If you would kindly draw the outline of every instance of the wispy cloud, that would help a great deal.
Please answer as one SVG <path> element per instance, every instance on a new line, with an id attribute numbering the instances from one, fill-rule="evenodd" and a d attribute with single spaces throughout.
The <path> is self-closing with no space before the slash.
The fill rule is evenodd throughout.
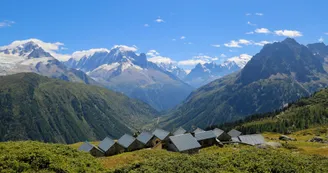
<path id="1" fill-rule="evenodd" d="M 276 34 L 274 35 L 289 37 L 299 37 L 303 36 L 301 32 L 300 31 L 292 30 L 277 30 L 273 32 Z"/>
<path id="2" fill-rule="evenodd" d="M 268 29 L 266 28 L 265 28 L 258 28 L 253 32 L 263 34 L 268 34 L 272 32 Z"/>
<path id="3" fill-rule="evenodd" d="M 213 44 L 210 46 L 218 48 L 221 46 L 218 44 Z"/>
<path id="4" fill-rule="evenodd" d="M 176 39 L 172 39 L 172 41 L 176 41 Z"/>
<path id="5" fill-rule="evenodd" d="M 265 46 L 263 45 L 271 43 L 273 42 L 265 41 L 261 41 L 259 42 L 254 42 L 254 45 L 261 46 Z"/>
<path id="6" fill-rule="evenodd" d="M 225 43 L 224 46 L 232 48 L 239 48 L 243 47 L 240 45 L 251 45 L 252 43 L 253 42 L 248 40 L 242 39 L 238 39 L 240 40 L 235 41 L 237 40 L 232 40 L 228 43 Z"/>
<path id="7" fill-rule="evenodd" d="M 326 35 L 328 35 L 328 32 L 325 32 L 327 33 L 323 33 Z"/>
<path id="8" fill-rule="evenodd" d="M 323 37 L 321 37 L 317 40 L 320 42 L 324 42 L 324 41 Z"/>
<path id="9" fill-rule="evenodd" d="M 144 24 L 144 27 L 149 27 L 151 25 L 147 24 Z"/>
<path id="10" fill-rule="evenodd" d="M 191 42 L 185 42 L 184 44 L 190 45 L 194 43 Z"/>
<path id="11" fill-rule="evenodd" d="M 252 31 L 244 33 L 249 35 L 251 34 L 254 34 L 254 32 Z"/>
<path id="12" fill-rule="evenodd" d="M 180 39 L 182 40 L 187 38 L 185 36 L 181 36 Z"/>
<path id="13" fill-rule="evenodd" d="M 263 16 L 265 14 L 261 13 L 258 12 L 253 14 L 251 13 L 247 13 L 244 15 L 249 16 L 254 15 L 259 16 Z"/>
<path id="14" fill-rule="evenodd" d="M 16 23 L 13 21 L 5 20 L 1 22 L 0 23 L 0 28 L 9 27 L 13 25 L 14 24 Z"/>
<path id="15" fill-rule="evenodd" d="M 159 17 L 155 20 L 155 22 L 160 23 L 164 23 L 165 21 Z"/>
<path id="16" fill-rule="evenodd" d="M 252 23 L 249 21 L 246 23 L 251 26 L 256 26 L 256 24 Z"/>

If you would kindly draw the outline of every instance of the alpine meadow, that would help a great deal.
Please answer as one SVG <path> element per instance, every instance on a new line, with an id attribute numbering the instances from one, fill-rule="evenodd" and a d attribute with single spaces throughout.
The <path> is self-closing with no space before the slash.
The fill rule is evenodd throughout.
<path id="1" fill-rule="evenodd" d="M 286 1 L 264 2 L 259 0 L 245 1 L 222 1 L 208 0 L 200 2 L 183 0 L 179 1 L 124 0 L 68 1 L 49 1 L 33 0 L 27 1 L 3 0 L 0 18 L 0 173 L 41 173 L 45 172 L 62 173 L 129 173 L 191 173 L 299 173 L 328 173 L 328 44 L 328 25 L 324 17 L 328 2 L 319 0 L 303 2 Z"/>

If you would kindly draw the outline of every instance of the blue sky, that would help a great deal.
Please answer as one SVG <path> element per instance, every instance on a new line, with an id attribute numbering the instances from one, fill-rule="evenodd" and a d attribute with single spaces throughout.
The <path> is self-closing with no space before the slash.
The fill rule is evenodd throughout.
<path id="1" fill-rule="evenodd" d="M 64 48 L 57 51 L 62 54 L 70 54 L 75 51 L 96 48 L 110 48 L 114 45 L 120 45 L 137 46 L 139 52 L 147 52 L 155 49 L 158 57 L 168 57 L 183 67 L 189 69 L 194 66 L 193 62 L 210 61 L 221 62 L 228 58 L 245 54 L 253 55 L 260 50 L 263 43 L 283 40 L 287 36 L 295 37 L 297 41 L 304 44 L 322 41 L 328 38 L 328 20 L 326 13 L 328 3 L 324 0 L 314 2 L 310 1 L 288 1 L 277 0 L 273 1 L 253 0 L 228 1 L 210 0 L 199 1 L 175 0 L 156 1 L 152 0 L 101 0 L 95 1 L 60 0 L 52 1 L 30 0 L 26 1 L 14 0 L 2 0 L 0 15 L 0 45 L 7 45 L 16 40 L 22 40 L 32 38 L 36 38 L 50 43 L 59 42 L 64 44 Z"/>

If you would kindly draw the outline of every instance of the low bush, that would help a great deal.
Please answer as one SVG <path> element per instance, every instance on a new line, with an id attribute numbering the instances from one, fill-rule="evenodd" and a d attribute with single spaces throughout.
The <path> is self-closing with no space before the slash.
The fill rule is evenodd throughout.
<path id="1" fill-rule="evenodd" d="M 6 142 L 0 143 L 0 172 L 10 172 L 14 173 L 19 172 L 55 172 L 59 173 L 82 172 L 100 172 L 104 171 L 103 169 L 97 160 L 89 154 L 87 153 L 80 152 L 66 145 L 56 144 L 49 144 L 38 142 L 34 142 L 29 141 L 25 142 Z"/>

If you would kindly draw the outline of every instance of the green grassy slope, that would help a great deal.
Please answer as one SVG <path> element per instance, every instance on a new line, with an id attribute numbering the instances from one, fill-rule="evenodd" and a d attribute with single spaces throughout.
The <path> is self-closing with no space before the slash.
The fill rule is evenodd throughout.
<path id="1" fill-rule="evenodd" d="M 94 158 L 90 155 L 86 153 L 80 152 L 71 147 L 59 144 L 46 144 L 38 142 L 6 142 L 0 143 L 0 172 L 101 172 L 170 172 L 232 172 L 236 173 L 247 172 L 328 172 L 328 159 L 324 156 L 303 154 L 283 148 L 273 149 L 259 149 L 254 147 L 239 145 L 227 145 L 223 149 L 215 146 L 203 149 L 197 154 L 192 155 L 169 152 L 165 150 L 151 150 L 147 149 L 133 152 L 128 152 L 110 157 Z"/>
<path id="2" fill-rule="evenodd" d="M 101 139 L 108 135 L 117 138 L 126 133 L 131 133 L 134 129 L 139 128 L 153 119 L 157 112 L 149 106 L 139 101 L 131 99 L 121 94 L 110 91 L 104 88 L 77 83 L 72 83 L 40 76 L 32 73 L 22 73 L 15 75 L 0 77 L 0 141 L 15 140 L 25 140 L 29 139 L 50 142 L 72 143 L 87 140 L 92 140 Z"/>

